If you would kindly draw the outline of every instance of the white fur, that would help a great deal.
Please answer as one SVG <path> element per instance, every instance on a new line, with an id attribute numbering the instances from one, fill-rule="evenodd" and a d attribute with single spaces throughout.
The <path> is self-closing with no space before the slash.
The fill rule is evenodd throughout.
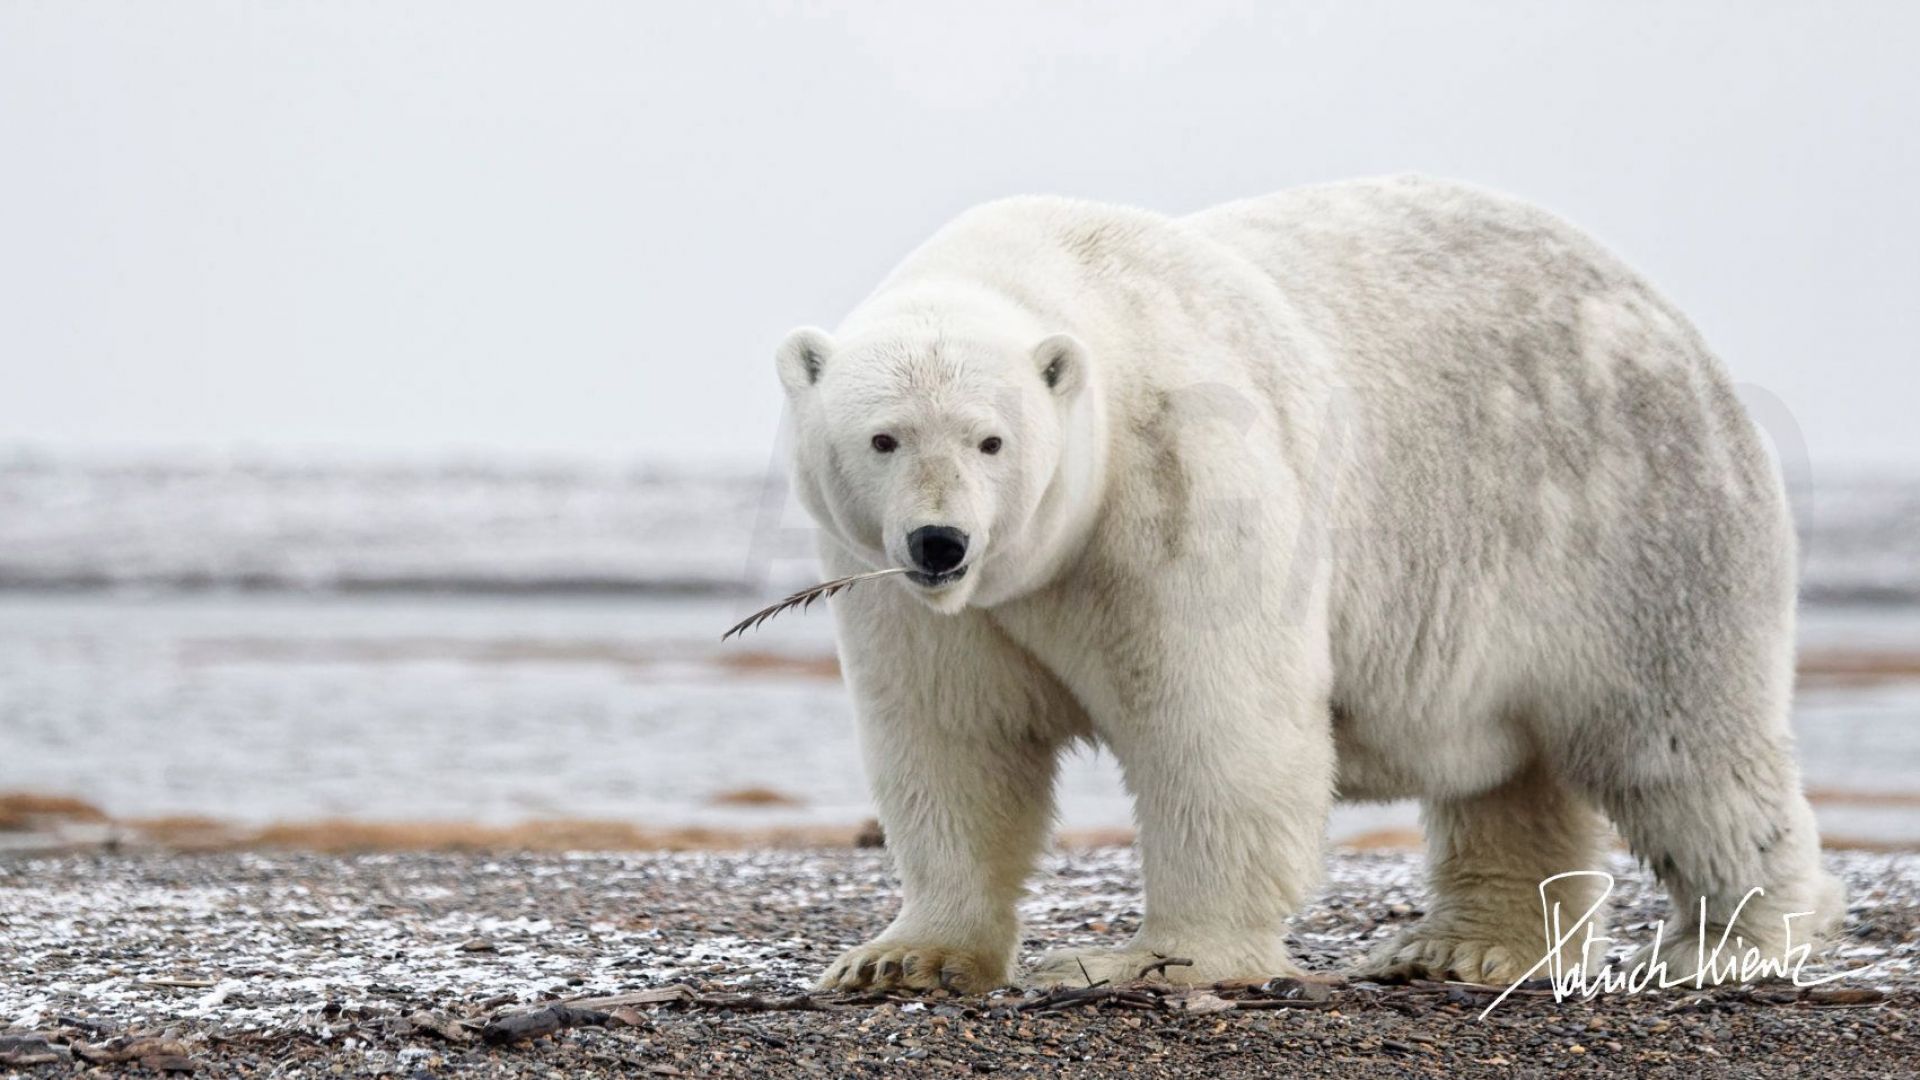
<path id="1" fill-rule="evenodd" d="M 1011 199 L 966 213 L 907 259 L 835 332 L 796 330 L 778 354 L 798 423 L 795 484 L 823 531 L 822 556 L 833 575 L 907 563 L 906 534 L 926 524 L 969 533 L 965 577 L 933 588 L 895 577 L 833 600 L 870 778 L 906 895 L 894 925 L 829 970 L 827 985 L 991 986 L 1010 978 L 1018 935 L 1013 904 L 1049 827 L 1054 757 L 1072 739 L 1098 739 L 1115 753 L 1134 799 L 1147 890 L 1143 927 L 1122 947 L 1045 958 L 1036 980 L 1130 979 L 1159 956 L 1193 959 L 1167 976 L 1192 981 L 1290 972 L 1284 922 L 1315 886 L 1326 812 L 1333 797 L 1425 799 L 1436 895 L 1427 919 L 1375 957 L 1372 970 L 1503 979 L 1541 958 L 1538 881 L 1592 863 L 1605 812 L 1681 899 L 1707 895 L 1710 922 L 1756 884 L 1828 928 L 1841 912 L 1787 746 L 1785 715 L 1791 678 L 1792 542 L 1776 474 L 1698 335 L 1635 275 L 1571 227 L 1525 205 L 1457 185 L 1400 179 L 1304 189 L 1180 218 L 1059 199 Z M 1738 932 L 1773 949 L 1778 933 L 1743 915 Z"/>

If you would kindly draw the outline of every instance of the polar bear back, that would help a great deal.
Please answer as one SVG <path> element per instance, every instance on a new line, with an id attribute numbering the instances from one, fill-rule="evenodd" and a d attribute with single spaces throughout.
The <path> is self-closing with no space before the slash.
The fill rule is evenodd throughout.
<path id="1" fill-rule="evenodd" d="M 1337 709 L 1350 719 L 1350 739 L 1405 740 L 1463 719 L 1575 704 L 1580 714 L 1549 718 L 1558 731 L 1623 734 L 1602 715 L 1608 701 L 1670 692 L 1677 680 L 1740 678 L 1718 666 L 1792 640 L 1793 539 L 1777 472 L 1722 367 L 1687 320 L 1623 262 L 1562 219 L 1512 199 L 1451 182 L 1398 179 L 1317 186 L 1227 205 L 1179 220 L 1265 270 L 1332 358 L 1337 391 L 1330 429 L 1352 457 L 1338 484 L 1332 599 Z M 1790 671 L 1784 651 L 1763 697 L 1781 702 L 1763 726 L 1781 726 Z M 1343 789 L 1396 788 L 1395 777 L 1343 777 Z M 1344 747 L 1343 768 L 1370 758 Z"/>

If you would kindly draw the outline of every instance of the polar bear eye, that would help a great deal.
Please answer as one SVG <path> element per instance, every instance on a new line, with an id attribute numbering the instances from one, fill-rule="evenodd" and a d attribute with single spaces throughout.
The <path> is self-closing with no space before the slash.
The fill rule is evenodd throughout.
<path id="1" fill-rule="evenodd" d="M 982 453 L 990 455 L 995 454 L 1001 449 L 1002 443 L 1002 439 L 997 436 L 985 438 L 979 445 L 979 448 Z"/>
<path id="2" fill-rule="evenodd" d="M 898 444 L 896 439 L 890 435 L 883 433 L 873 435 L 871 442 L 874 449 L 881 453 L 891 453 L 897 448 Z"/>

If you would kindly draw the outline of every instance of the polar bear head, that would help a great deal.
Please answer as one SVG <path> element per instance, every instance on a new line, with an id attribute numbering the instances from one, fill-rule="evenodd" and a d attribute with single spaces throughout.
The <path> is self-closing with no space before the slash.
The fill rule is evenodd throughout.
<path id="1" fill-rule="evenodd" d="M 816 327 L 793 330 L 777 350 L 777 365 L 796 417 L 795 478 L 799 495 L 820 526 L 851 553 L 874 568 L 907 567 L 911 591 L 939 612 L 1001 602 L 1035 585 L 1034 575 L 1058 541 L 1059 523 L 1084 483 L 1075 442 L 1084 420 L 1088 367 L 1085 347 L 1070 334 L 1022 335 L 988 324 L 963 325 L 916 316 L 867 326 L 837 341 Z"/>

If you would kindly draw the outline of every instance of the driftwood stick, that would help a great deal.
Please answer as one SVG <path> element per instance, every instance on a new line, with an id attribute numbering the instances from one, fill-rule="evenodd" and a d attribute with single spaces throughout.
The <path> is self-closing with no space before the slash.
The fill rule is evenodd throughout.
<path id="1" fill-rule="evenodd" d="M 690 988 L 679 983 L 643 990 L 606 996 L 585 996 L 565 999 L 560 1003 L 575 1008 L 604 1011 L 619 1007 L 683 1003 L 695 1001 L 699 996 Z"/>
<path id="2" fill-rule="evenodd" d="M 615 1019 L 605 1012 L 555 1004 L 533 1012 L 510 1015 L 486 1024 L 482 1031 L 484 1041 L 491 1044 L 506 1044 L 551 1035 L 568 1028 L 583 1026 L 606 1026 Z"/>
<path id="3" fill-rule="evenodd" d="M 758 994 L 751 994 L 727 997 L 701 997 L 693 999 L 692 1004 L 702 1008 L 723 1009 L 738 1012 L 824 1011 L 828 1008 L 808 992 L 780 997 L 769 997 Z"/>

